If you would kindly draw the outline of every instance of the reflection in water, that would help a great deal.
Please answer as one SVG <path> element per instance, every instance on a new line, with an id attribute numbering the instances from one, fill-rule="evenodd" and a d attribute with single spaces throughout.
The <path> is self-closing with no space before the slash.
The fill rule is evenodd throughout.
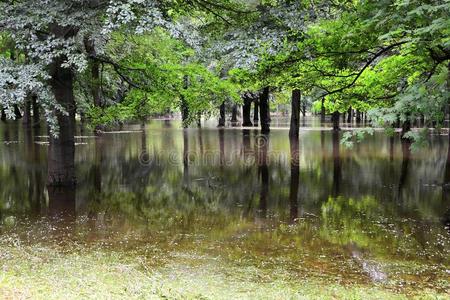
<path id="1" fill-rule="evenodd" d="M 402 160 L 400 176 L 398 187 L 398 192 L 399 196 L 397 197 L 401 198 L 401 194 L 407 181 L 410 162 L 411 151 L 410 146 L 411 148 L 411 143 L 410 141 L 406 139 L 402 139 L 401 143 L 402 153 Z"/>
<path id="2" fill-rule="evenodd" d="M 299 179 L 300 172 L 299 159 L 300 159 L 299 154 L 299 142 L 298 138 L 290 138 L 290 153 L 291 159 L 290 163 L 291 169 L 290 190 L 289 194 L 290 204 L 290 221 L 293 222 L 298 218 L 298 201 Z"/>
<path id="3" fill-rule="evenodd" d="M 14 236 L 32 243 L 57 244 L 63 239 L 70 253 L 72 244 L 89 246 L 94 244 L 121 252 L 124 257 L 138 255 L 156 260 L 170 261 L 178 253 L 189 253 L 187 260 L 197 257 L 211 257 L 254 268 L 281 268 L 293 278 L 323 276 L 340 282 L 365 283 L 386 277 L 395 281 L 416 284 L 428 276 L 442 282 L 449 262 L 450 236 L 442 225 L 442 219 L 449 208 L 450 152 L 446 143 L 412 153 L 396 138 L 389 139 L 377 133 L 350 151 L 339 145 L 339 132 L 302 130 L 299 140 L 289 140 L 286 131 L 274 130 L 269 137 L 259 134 L 258 130 L 178 129 L 177 125 L 168 128 L 166 122 L 154 122 L 142 131 L 139 126 L 129 128 L 133 133 L 113 133 L 94 138 L 83 138 L 76 148 L 75 164 L 79 181 L 77 188 L 46 188 L 47 159 L 48 145 L 34 142 L 45 140 L 32 133 L 19 130 L 7 125 L 0 126 L 0 215 L 0 236 Z M 75 235 L 61 237 L 57 231 L 50 231 L 42 224 L 54 222 L 55 217 L 71 221 L 66 224 Z M 13 228 L 4 226 L 12 215 L 18 221 Z M 30 234 L 30 226 L 38 229 L 36 233 Z M 401 193 L 394 192 L 397 182 Z M 442 153 L 448 153 L 447 159 L 442 159 Z M 395 201 L 399 196 L 402 206 Z M 393 271 L 402 266 L 400 273 Z"/>
<path id="4" fill-rule="evenodd" d="M 332 134 L 333 156 L 333 184 L 332 193 L 333 197 L 335 197 L 339 196 L 340 192 L 340 188 L 342 175 L 341 163 L 340 150 L 340 142 L 339 131 L 333 129 Z"/>

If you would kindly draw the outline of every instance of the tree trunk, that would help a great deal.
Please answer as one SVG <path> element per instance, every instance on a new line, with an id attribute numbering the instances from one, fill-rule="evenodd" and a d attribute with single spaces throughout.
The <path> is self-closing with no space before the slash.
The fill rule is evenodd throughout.
<path id="1" fill-rule="evenodd" d="M 408 117 L 408 119 L 404 121 L 402 125 L 401 138 L 403 139 L 406 133 L 410 131 L 411 129 L 411 122 Z"/>
<path id="2" fill-rule="evenodd" d="M 340 130 L 340 115 L 339 111 L 335 111 L 334 113 L 333 111 L 332 118 L 333 126 L 333 130 L 338 131 L 336 130 Z"/>
<path id="3" fill-rule="evenodd" d="M 39 128 L 40 126 L 40 118 L 39 105 L 37 101 L 37 96 L 33 95 L 32 98 L 32 104 L 33 122 L 33 127 L 35 128 Z"/>
<path id="4" fill-rule="evenodd" d="M 50 83 L 52 89 L 57 103 L 63 107 L 67 114 L 55 111 L 59 128 L 59 134 L 57 138 L 50 134 L 50 143 L 48 155 L 48 171 L 47 184 L 50 186 L 75 186 L 76 182 L 74 158 L 75 154 L 75 145 L 74 141 L 75 129 L 75 105 L 73 91 L 73 76 L 72 71 L 68 68 L 61 68 L 62 59 L 57 59 L 50 67 L 51 78 Z"/>
<path id="5" fill-rule="evenodd" d="M 29 97 L 26 98 L 24 105 L 24 113 L 23 117 L 22 122 L 25 126 L 27 126 L 31 125 L 32 120 L 31 111 L 31 98 Z"/>
<path id="6" fill-rule="evenodd" d="M 226 120 L 225 111 L 225 102 L 221 102 L 223 103 L 220 106 L 220 114 L 219 118 L 218 127 L 225 127 Z"/>
<path id="7" fill-rule="evenodd" d="M 260 99 L 259 103 L 260 107 L 260 111 L 261 129 L 261 133 L 265 134 L 270 132 L 270 128 L 269 109 L 269 87 L 265 87 L 260 95 Z"/>
<path id="8" fill-rule="evenodd" d="M 350 107 L 347 112 L 347 123 L 351 123 L 352 121 L 352 108 Z"/>
<path id="9" fill-rule="evenodd" d="M 254 124 L 256 127 L 259 120 L 259 103 L 258 99 L 255 99 L 254 102 L 254 110 L 253 121 L 256 123 Z"/>
<path id="10" fill-rule="evenodd" d="M 324 107 L 325 98 L 322 98 L 321 103 L 321 122 L 324 122 L 325 120 L 325 105 Z"/>
<path id="11" fill-rule="evenodd" d="M 306 105 L 303 101 L 302 106 L 302 116 L 305 117 L 306 117 Z"/>
<path id="12" fill-rule="evenodd" d="M 238 121 L 237 114 L 238 116 L 238 108 L 237 104 L 233 104 L 232 108 L 232 112 L 231 123 L 232 121 L 233 125 L 237 125 L 236 124 Z"/>
<path id="13" fill-rule="evenodd" d="M 358 110 L 356 110 L 356 122 L 359 123 L 360 123 L 362 119 L 361 118 L 361 112 Z"/>
<path id="14" fill-rule="evenodd" d="M 189 119 L 189 106 L 184 96 L 185 95 L 181 95 L 181 110 L 182 118 L 183 128 L 187 128 L 188 127 Z M 183 87 L 185 90 L 188 89 L 189 81 L 189 79 L 187 75 L 185 75 L 183 79 L 184 79 L 184 87 Z"/>
<path id="15" fill-rule="evenodd" d="M 298 138 L 299 134 L 299 129 L 300 123 L 299 125 L 300 117 L 300 109 L 301 95 L 301 91 L 297 89 L 292 90 L 291 107 L 291 114 L 290 127 L 289 136 L 292 138 Z"/>
<path id="16" fill-rule="evenodd" d="M 14 109 L 15 119 L 18 120 L 16 119 L 21 119 L 22 117 L 22 115 L 20 110 L 18 106 L 19 105 L 14 105 Z"/>
<path id="17" fill-rule="evenodd" d="M 5 109 L 2 108 L 1 110 L 1 114 L 0 119 L 1 121 L 6 122 L 7 119 Z"/>
<path id="18" fill-rule="evenodd" d="M 243 108 L 243 122 L 242 126 L 246 127 L 250 126 L 254 126 L 253 125 L 251 121 L 251 105 L 253 98 L 247 95 L 244 95 L 243 100 L 244 101 Z"/>

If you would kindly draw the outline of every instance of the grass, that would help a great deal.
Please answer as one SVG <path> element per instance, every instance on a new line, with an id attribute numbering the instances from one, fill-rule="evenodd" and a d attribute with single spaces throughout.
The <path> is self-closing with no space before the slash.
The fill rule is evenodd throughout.
<path id="1" fill-rule="evenodd" d="M 300 280 L 282 268 L 268 271 L 254 266 L 237 266 L 220 258 L 197 254 L 192 252 L 182 253 L 171 253 L 163 263 L 153 264 L 151 256 L 132 255 L 115 251 L 108 251 L 100 248 L 88 250 L 81 246 L 66 250 L 46 246 L 0 245 L 0 298 L 5 299 L 169 299 L 412 299 L 449 299 L 450 295 L 431 289 L 410 292 L 403 290 L 397 290 L 384 285 L 364 284 L 351 284 L 341 285 L 326 278 L 309 278 Z"/>

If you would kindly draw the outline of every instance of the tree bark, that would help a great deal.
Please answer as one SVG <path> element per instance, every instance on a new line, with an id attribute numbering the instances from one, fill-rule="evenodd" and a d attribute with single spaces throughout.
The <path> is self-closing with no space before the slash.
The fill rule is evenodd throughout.
<path id="1" fill-rule="evenodd" d="M 219 118 L 218 127 L 225 127 L 226 122 L 225 109 L 225 102 L 221 102 L 223 103 L 221 104 L 219 110 L 220 108 L 220 114 Z"/>
<path id="2" fill-rule="evenodd" d="M 31 97 L 27 97 L 24 104 L 24 113 L 22 121 L 23 124 L 27 126 L 31 125 L 32 120 L 31 111 Z"/>
<path id="3" fill-rule="evenodd" d="M 73 91 L 73 76 L 72 71 L 68 68 L 62 68 L 61 65 L 64 59 L 60 58 L 55 60 L 50 67 L 50 72 L 51 76 L 50 83 L 52 89 L 57 103 L 63 107 L 67 114 L 55 110 L 59 128 L 59 134 L 57 138 L 50 134 L 50 143 L 48 155 L 48 169 L 47 184 L 50 186 L 76 186 L 74 157 L 75 155 L 75 143 L 74 139 L 75 131 L 75 105 Z"/>
<path id="4" fill-rule="evenodd" d="M 256 127 L 259 120 L 259 101 L 258 99 L 254 99 L 254 108 L 253 121 L 256 123 L 254 124 Z"/>
<path id="5" fill-rule="evenodd" d="M 321 122 L 324 122 L 325 120 L 325 105 L 324 107 L 325 98 L 322 98 L 321 103 Z"/>
<path id="6" fill-rule="evenodd" d="M 242 126 L 246 127 L 250 126 L 254 126 L 253 125 L 251 121 L 251 104 L 253 100 L 253 97 L 250 96 L 246 93 L 243 98 L 244 103 L 243 106 L 243 122 Z"/>
<path id="7" fill-rule="evenodd" d="M 292 90 L 291 107 L 291 116 L 290 125 L 289 136 L 292 138 L 298 138 L 299 134 L 300 120 L 300 109 L 301 95 L 301 91 L 297 89 Z"/>
<path id="8" fill-rule="evenodd" d="M 21 119 L 22 117 L 22 115 L 20 110 L 18 106 L 19 105 L 14 105 L 14 109 L 15 119 L 18 120 L 16 119 Z"/>
<path id="9" fill-rule="evenodd" d="M 234 126 L 238 121 L 238 117 L 237 119 L 238 112 L 238 108 L 237 104 L 233 104 L 232 110 L 232 114 L 231 121 L 233 124 Z"/>
<path id="10" fill-rule="evenodd" d="M 350 123 L 352 122 L 352 108 L 350 107 L 347 112 L 347 122 Z"/>
<path id="11" fill-rule="evenodd" d="M 259 103 L 260 107 L 260 111 L 261 129 L 261 133 L 265 134 L 270 132 L 270 128 L 269 109 L 269 87 L 265 87 L 260 95 L 260 99 Z"/>
<path id="12" fill-rule="evenodd" d="M 1 114 L 0 119 L 1 121 L 6 122 L 7 119 L 5 109 L 2 108 L 1 110 Z"/>
<path id="13" fill-rule="evenodd" d="M 332 118 L 333 126 L 333 130 L 338 131 L 336 130 L 340 130 L 340 115 L 339 111 L 335 111 L 334 113 L 333 111 Z"/>
<path id="14" fill-rule="evenodd" d="M 357 123 L 360 123 L 362 119 L 361 118 L 361 112 L 358 110 L 356 110 L 356 119 L 355 119 Z"/>

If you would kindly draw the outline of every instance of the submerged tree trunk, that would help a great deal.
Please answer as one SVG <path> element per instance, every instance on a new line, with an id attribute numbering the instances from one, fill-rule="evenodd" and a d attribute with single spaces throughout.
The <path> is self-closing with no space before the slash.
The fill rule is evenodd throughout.
<path id="1" fill-rule="evenodd" d="M 244 103 L 243 106 L 243 122 L 242 126 L 246 127 L 249 126 L 253 126 L 252 122 L 251 121 L 251 104 L 254 98 L 246 94 L 243 98 Z"/>
<path id="2" fill-rule="evenodd" d="M 220 108 L 220 114 L 219 118 L 218 127 L 224 127 L 226 122 L 225 109 L 225 102 L 221 102 L 223 103 L 221 104 L 219 110 Z"/>
<path id="3" fill-rule="evenodd" d="M 62 59 L 58 59 L 50 66 L 50 71 L 51 77 L 50 84 L 57 102 L 63 107 L 67 114 L 56 111 L 55 113 L 58 121 L 59 131 L 58 137 L 50 136 L 50 143 L 48 155 L 48 171 L 47 184 L 50 186 L 75 186 L 76 182 L 74 161 L 75 149 L 74 134 L 75 136 L 75 105 L 73 91 L 73 75 L 71 69 L 61 67 Z"/>
<path id="4" fill-rule="evenodd" d="M 332 118 L 333 126 L 333 130 L 338 131 L 336 130 L 340 130 L 340 115 L 339 111 L 335 111 L 334 113 L 333 111 Z"/>
<path id="5" fill-rule="evenodd" d="M 299 134 L 300 110 L 301 95 L 301 91 L 297 89 L 292 90 L 291 107 L 291 116 L 290 125 L 289 136 L 292 138 L 298 138 Z"/>
<path id="6" fill-rule="evenodd" d="M 260 113 L 261 129 L 261 133 L 265 134 L 270 132 L 269 103 L 269 87 L 265 87 L 260 95 Z"/>

